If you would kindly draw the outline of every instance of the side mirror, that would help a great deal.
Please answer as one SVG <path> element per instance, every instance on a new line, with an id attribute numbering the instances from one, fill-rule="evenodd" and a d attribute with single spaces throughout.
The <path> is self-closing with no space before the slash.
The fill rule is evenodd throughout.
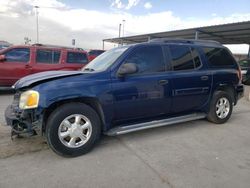
<path id="1" fill-rule="evenodd" d="M 132 63 L 126 63 L 122 65 L 118 70 L 118 72 L 117 72 L 119 77 L 122 77 L 128 74 L 132 74 L 137 72 L 138 70 L 138 68 L 136 64 Z"/>
<path id="2" fill-rule="evenodd" d="M 0 55 L 0 62 L 2 62 L 6 60 L 6 59 L 5 55 Z"/>

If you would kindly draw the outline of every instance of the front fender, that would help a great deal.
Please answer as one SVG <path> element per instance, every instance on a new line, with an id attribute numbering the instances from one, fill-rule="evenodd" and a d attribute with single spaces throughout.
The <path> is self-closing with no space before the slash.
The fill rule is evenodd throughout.
<path id="1" fill-rule="evenodd" d="M 113 98 L 111 90 L 111 83 L 107 80 L 103 79 L 95 80 L 75 80 L 77 79 L 72 80 L 68 78 L 63 78 L 65 79 L 55 80 L 48 82 L 43 83 L 36 86 L 33 89 L 39 92 L 40 96 L 39 101 L 39 105 L 36 111 L 39 116 L 52 105 L 61 101 L 73 101 L 77 100 L 84 101 L 83 99 L 89 98 L 92 99 L 97 99 L 98 103 L 103 111 L 104 120 L 104 124 L 108 126 L 113 118 Z"/>

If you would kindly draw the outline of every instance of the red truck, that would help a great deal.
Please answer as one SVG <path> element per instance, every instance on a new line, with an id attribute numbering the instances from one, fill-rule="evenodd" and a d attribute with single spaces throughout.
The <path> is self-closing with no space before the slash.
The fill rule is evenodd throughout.
<path id="1" fill-rule="evenodd" d="M 6 49 L 0 51 L 0 88 L 10 87 L 18 80 L 23 77 L 27 75 L 39 72 L 54 70 L 79 70 L 88 63 L 88 55 L 86 51 L 66 47 L 43 45 L 27 45 L 13 46 Z"/>

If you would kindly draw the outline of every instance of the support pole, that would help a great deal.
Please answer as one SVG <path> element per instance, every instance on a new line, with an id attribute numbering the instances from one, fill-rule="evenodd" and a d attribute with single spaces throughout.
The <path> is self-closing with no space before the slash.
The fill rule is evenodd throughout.
<path id="1" fill-rule="evenodd" d="M 36 11 L 36 43 L 39 43 L 39 29 L 38 16 L 39 12 L 38 11 L 39 6 L 34 6 L 34 7 Z"/>
<path id="2" fill-rule="evenodd" d="M 121 24 L 119 24 L 119 39 L 121 36 Z"/>
<path id="3" fill-rule="evenodd" d="M 119 40 L 121 37 L 121 28 L 122 24 L 119 24 Z M 121 39 L 119 43 L 118 45 L 121 45 Z"/>
<path id="4" fill-rule="evenodd" d="M 105 47 L 104 46 L 105 41 L 103 39 L 102 42 L 102 49 L 104 50 Z"/>
<path id="5" fill-rule="evenodd" d="M 248 57 L 249 59 L 250 57 L 250 44 L 249 44 Z"/>
<path id="6" fill-rule="evenodd" d="M 151 39 L 151 36 L 148 36 L 148 43 Z"/>
<path id="7" fill-rule="evenodd" d="M 195 33 L 195 40 L 198 40 L 199 38 L 199 32 L 197 30 Z"/>

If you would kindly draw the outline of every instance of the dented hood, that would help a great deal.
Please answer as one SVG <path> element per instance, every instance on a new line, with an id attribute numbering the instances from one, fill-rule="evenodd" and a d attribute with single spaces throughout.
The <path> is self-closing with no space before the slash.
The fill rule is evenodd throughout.
<path id="1" fill-rule="evenodd" d="M 42 72 L 30 75 L 22 78 L 16 82 L 13 86 L 14 89 L 19 89 L 25 87 L 27 87 L 33 85 L 37 83 L 37 84 L 43 81 L 50 80 L 58 79 L 59 78 L 73 76 L 83 74 L 83 72 L 81 71 L 48 71 L 46 72 Z"/>

